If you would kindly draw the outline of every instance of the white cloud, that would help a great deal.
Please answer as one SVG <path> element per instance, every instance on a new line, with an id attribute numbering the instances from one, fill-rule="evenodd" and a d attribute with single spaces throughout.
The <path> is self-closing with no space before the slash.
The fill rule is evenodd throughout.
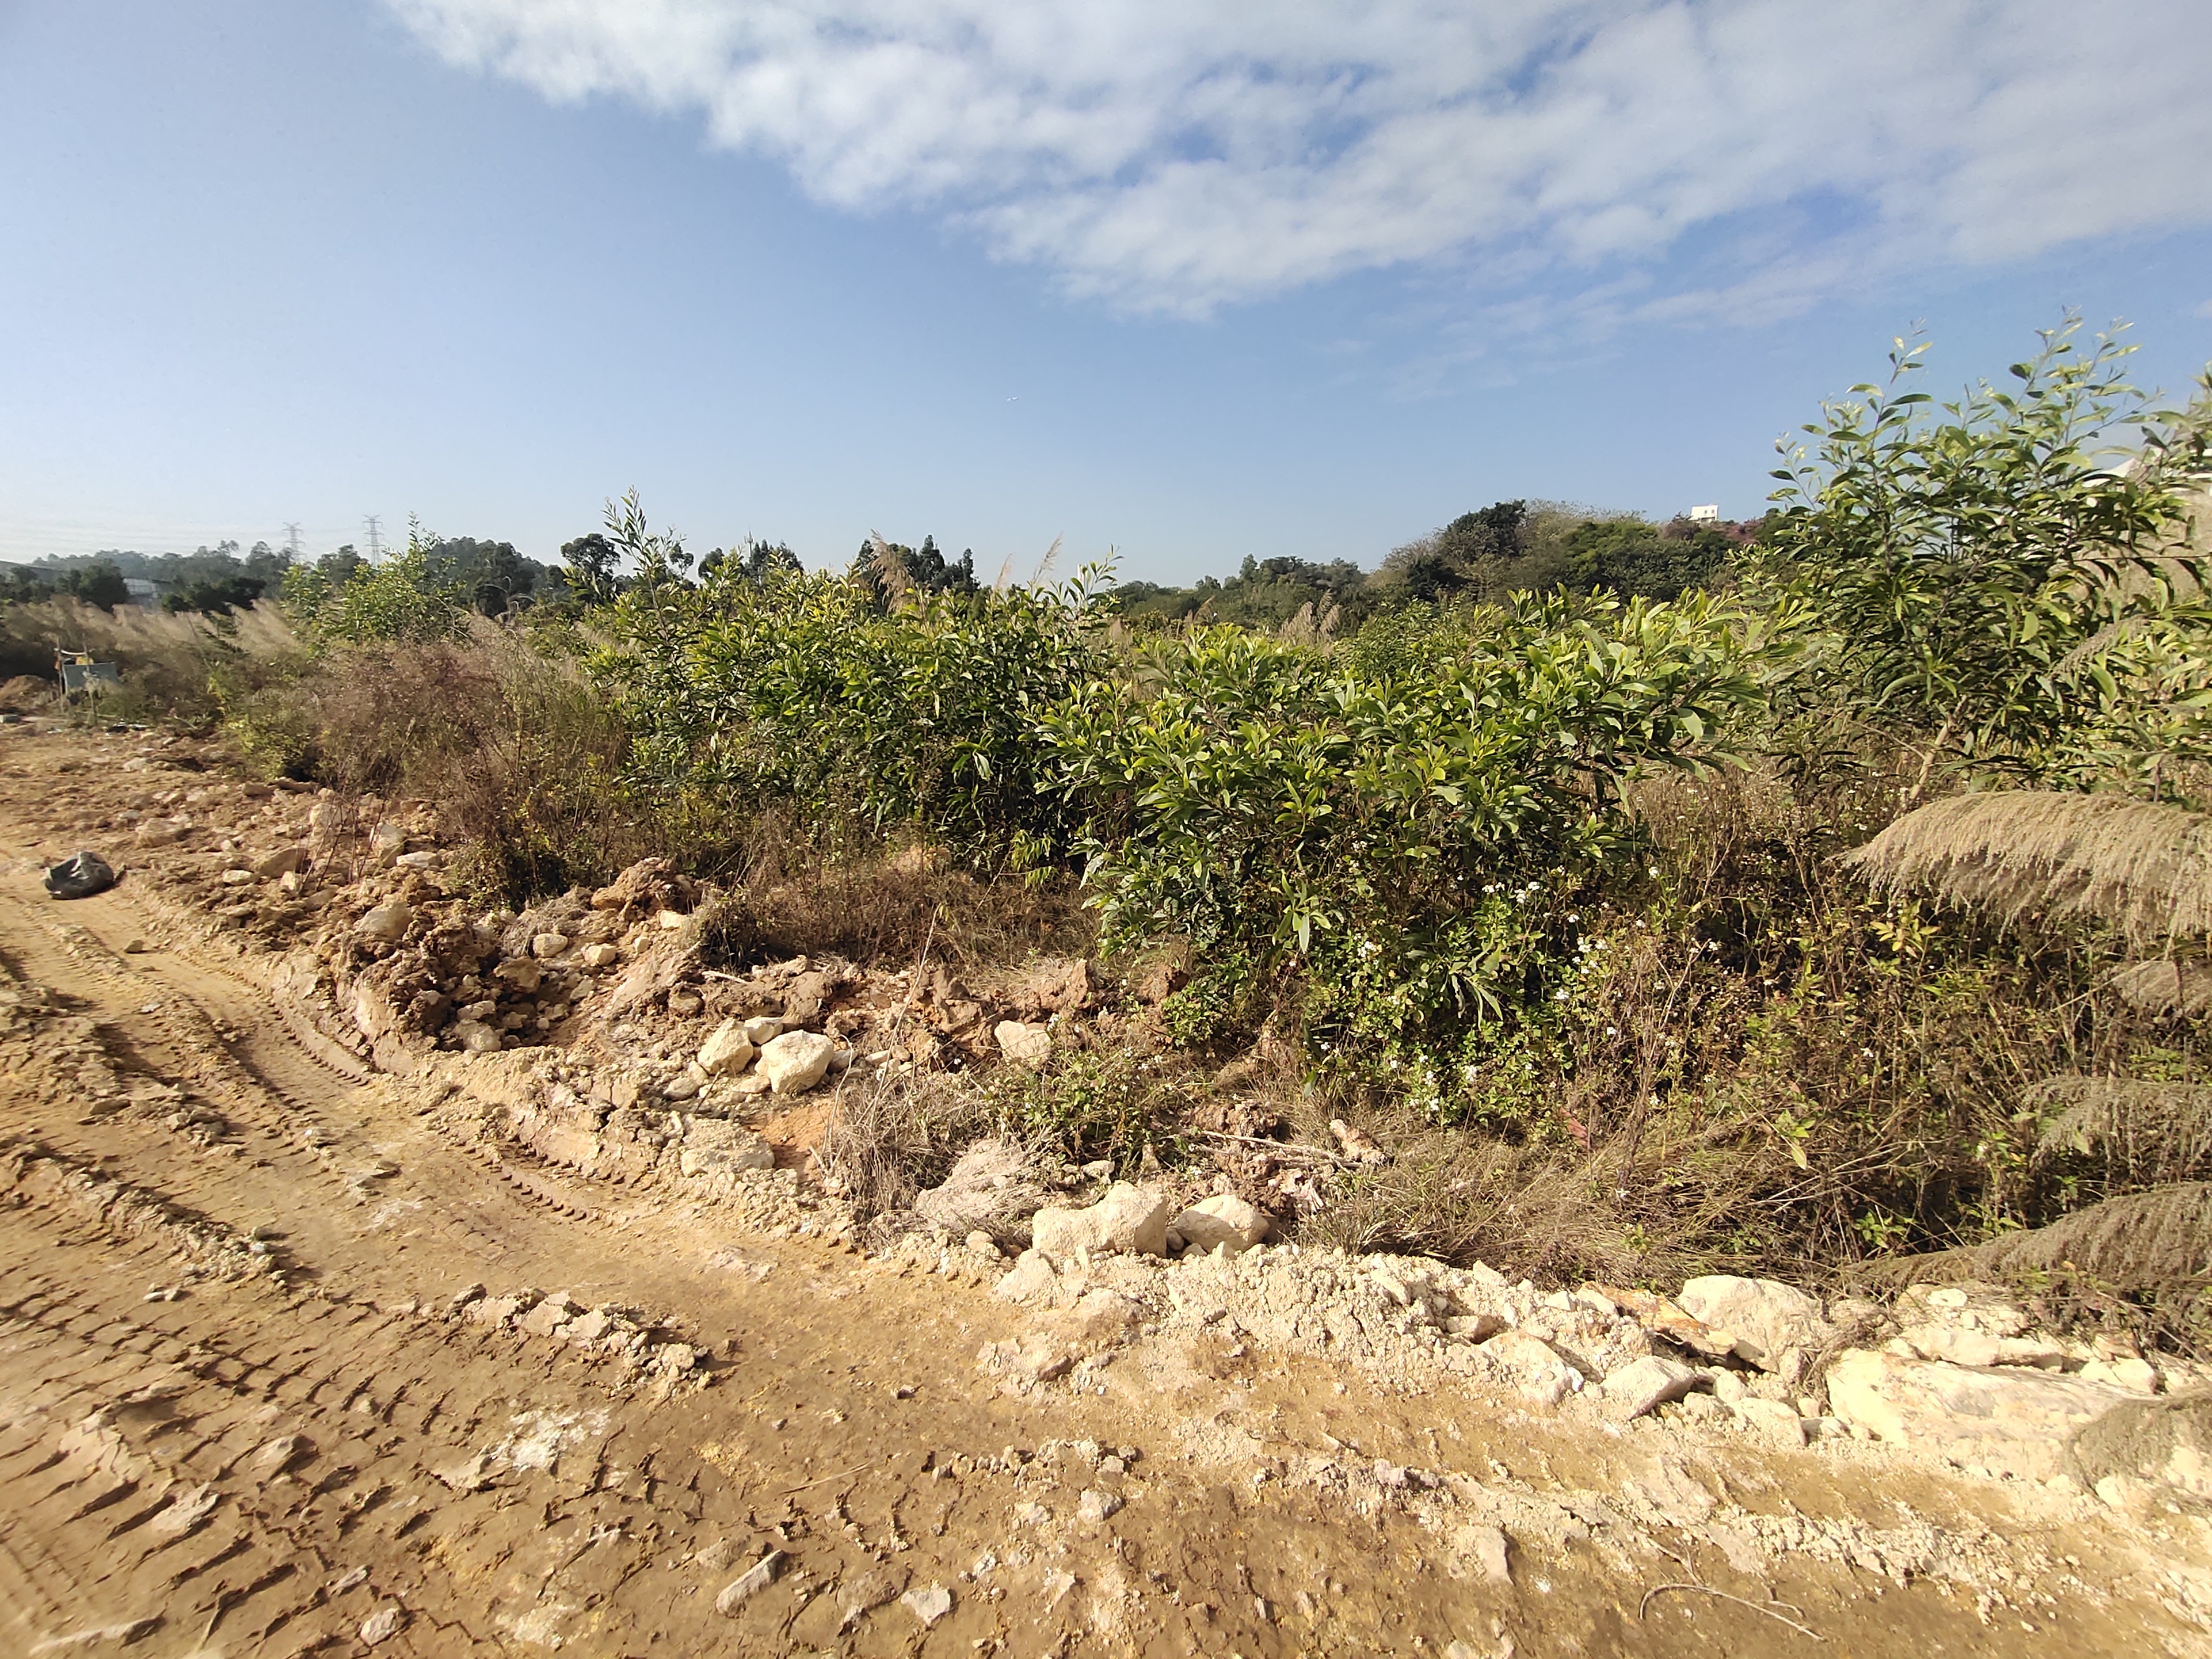
<path id="1" fill-rule="evenodd" d="M 1192 313 L 1358 270 L 1459 258 L 1498 266 L 1531 256 L 1595 282 L 1655 263 L 1693 230 L 1788 212 L 1831 226 L 1712 289 L 1653 300 L 1680 313 L 1723 305 L 1733 292 L 1771 308 L 1905 260 L 1980 263 L 2018 259 L 2072 240 L 2212 222 L 2211 6 L 2180 0 L 1373 0 L 1340 6 L 1301 0 L 387 0 L 421 38 L 451 64 L 514 78 L 559 101 L 607 95 L 702 120 L 713 144 L 780 159 L 813 197 L 845 209 L 919 208 L 977 234 L 994 255 L 1053 269 L 1073 291 L 1132 308 Z"/>

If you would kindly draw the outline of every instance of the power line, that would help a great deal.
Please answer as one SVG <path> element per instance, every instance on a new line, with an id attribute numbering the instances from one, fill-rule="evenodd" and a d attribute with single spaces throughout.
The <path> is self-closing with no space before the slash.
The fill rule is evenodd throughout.
<path id="1" fill-rule="evenodd" d="M 368 556 L 371 562 L 380 562 L 382 555 L 382 544 L 380 538 L 380 519 L 379 515 L 370 514 L 364 517 L 367 535 Z"/>
<path id="2" fill-rule="evenodd" d="M 284 526 L 286 533 L 285 546 L 289 556 L 296 562 L 301 556 L 304 550 L 300 523 L 288 521 Z"/>

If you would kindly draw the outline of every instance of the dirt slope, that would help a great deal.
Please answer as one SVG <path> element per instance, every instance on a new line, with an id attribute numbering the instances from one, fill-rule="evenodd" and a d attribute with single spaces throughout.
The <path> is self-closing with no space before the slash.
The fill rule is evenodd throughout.
<path id="1" fill-rule="evenodd" d="M 377 1076 L 296 1029 L 253 984 L 250 963 L 143 878 L 70 904 L 42 894 L 37 865 L 83 843 L 123 857 L 128 841 L 97 827 L 137 785 L 121 768 L 141 740 L 0 731 L 0 1653 L 279 1654 L 1194 1654 L 2190 1653 L 2205 1651 L 2207 1530 L 2180 1515 L 2130 1531 L 2092 1501 L 1918 1467 L 1860 1446 L 1774 1452 L 1737 1437 L 1548 1417 L 1471 1382 L 1415 1388 L 1382 1368 L 1273 1353 L 1232 1328 L 1139 1329 L 1067 1374 L 1026 1385 L 977 1360 L 1050 1317 L 996 1301 L 978 1261 L 871 1261 L 830 1240 L 797 1204 L 731 1203 L 653 1181 L 589 1182 L 458 1135 L 443 1082 Z M 565 1292 L 580 1311 L 566 1322 L 504 1299 Z"/>

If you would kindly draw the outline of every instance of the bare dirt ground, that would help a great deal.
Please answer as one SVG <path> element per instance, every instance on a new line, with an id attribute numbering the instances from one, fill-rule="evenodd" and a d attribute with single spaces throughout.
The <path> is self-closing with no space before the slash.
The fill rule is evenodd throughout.
<path id="1" fill-rule="evenodd" d="M 801 1218 L 658 1179 L 594 1180 L 502 1156 L 452 1132 L 448 1079 L 382 1076 L 307 1035 L 258 988 L 254 955 L 134 860 L 114 815 L 145 785 L 143 738 L 0 727 L 0 1653 L 276 1654 L 2175 1654 L 2208 1652 L 2205 1523 L 2179 1513 L 2130 1524 L 2094 1501 L 1923 1465 L 1855 1443 L 1779 1451 L 1736 1436 L 1545 1413 L 1475 1382 L 1276 1352 L 1221 1324 L 1146 1327 L 1106 1363 L 1013 1389 L 977 1355 L 1047 1317 L 994 1298 L 981 1271 L 865 1255 Z M 38 866 L 82 845 L 125 868 L 115 890 L 64 903 L 40 890 Z M 597 1309 L 617 1353 L 495 1305 L 524 1289 Z"/>

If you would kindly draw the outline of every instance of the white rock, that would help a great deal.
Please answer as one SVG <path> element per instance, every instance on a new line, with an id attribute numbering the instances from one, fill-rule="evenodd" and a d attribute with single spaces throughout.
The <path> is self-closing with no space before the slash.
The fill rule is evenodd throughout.
<path id="1" fill-rule="evenodd" d="M 726 1018 L 709 1036 L 698 1050 L 697 1063 L 700 1070 L 711 1076 L 738 1073 L 753 1060 L 755 1047 L 738 1020 Z"/>
<path id="2" fill-rule="evenodd" d="M 1006 1019 L 994 1026 L 994 1036 L 1000 1050 L 1011 1064 L 1031 1067 L 1042 1066 L 1050 1057 L 1054 1044 L 1048 1026 Z"/>
<path id="3" fill-rule="evenodd" d="M 226 885 L 236 886 L 248 884 L 257 880 L 253 872 L 246 868 L 234 868 L 224 871 L 220 880 Z"/>
<path id="4" fill-rule="evenodd" d="M 2000 1340 L 1985 1331 L 1942 1324 L 1917 1324 L 1905 1328 L 1895 1340 L 1901 1342 L 1922 1358 L 1970 1366 L 1990 1366 L 1999 1362 Z"/>
<path id="5" fill-rule="evenodd" d="M 771 1169 L 774 1165 L 774 1149 L 765 1139 L 738 1124 L 715 1119 L 693 1118 L 686 1124 L 679 1165 L 685 1175 Z"/>
<path id="6" fill-rule="evenodd" d="M 526 957 L 514 957 L 502 961 L 491 971 L 493 977 L 521 991 L 534 992 L 543 983 L 544 968 L 536 959 Z"/>
<path id="7" fill-rule="evenodd" d="M 547 932 L 533 935 L 529 945 L 532 957 L 541 959 L 557 957 L 569 948 L 570 941 L 567 936 L 556 932 Z"/>
<path id="8" fill-rule="evenodd" d="M 396 942 L 404 938 L 413 919 L 412 908 L 404 899 L 395 896 L 374 907 L 362 915 L 355 924 L 356 931 L 366 937 L 387 943 Z"/>
<path id="9" fill-rule="evenodd" d="M 1511 1328 L 1492 1337 L 1476 1350 L 1502 1369 L 1530 1401 L 1547 1406 L 1557 1405 L 1568 1393 L 1581 1388 L 1583 1379 L 1580 1372 L 1559 1352 L 1530 1332 Z"/>
<path id="10" fill-rule="evenodd" d="M 404 1610 L 396 1604 L 386 1604 L 370 1614 L 359 1628 L 360 1638 L 365 1645 L 374 1647 L 388 1639 L 399 1630 L 404 1616 Z"/>
<path id="11" fill-rule="evenodd" d="M 2065 1470 L 2069 1436 L 2132 1396 L 2118 1389 L 2076 1377 L 2017 1367 L 1980 1369 L 1902 1358 L 1886 1352 L 1851 1350 L 1838 1357 L 1826 1373 L 1831 1408 L 1842 1421 L 1880 1440 L 1906 1445 L 1967 1465 L 2040 1481 Z"/>
<path id="12" fill-rule="evenodd" d="M 822 1082 L 836 1045 L 827 1036 L 803 1031 L 790 1031 L 773 1038 L 760 1049 L 759 1071 L 768 1079 L 773 1091 L 779 1095 L 801 1093 Z"/>
<path id="13" fill-rule="evenodd" d="M 1036 1248 L 1054 1261 L 1066 1261 L 1082 1250 L 1094 1255 L 1112 1253 L 1161 1255 L 1165 1254 L 1165 1234 L 1172 1205 L 1164 1194 L 1127 1182 L 1115 1182 L 1098 1203 L 1079 1210 L 1045 1206 L 1032 1219 L 1032 1236 Z"/>
<path id="14" fill-rule="evenodd" d="M 1481 1569 L 1485 1578 L 1492 1583 L 1510 1584 L 1510 1571 L 1508 1539 L 1503 1529 L 1494 1525 L 1474 1525 L 1462 1536 L 1464 1552 Z"/>
<path id="15" fill-rule="evenodd" d="M 659 1089 L 664 1098 L 672 1102 L 682 1102 L 694 1098 L 700 1093 L 703 1085 L 700 1079 L 687 1071 L 666 1080 Z"/>
<path id="16" fill-rule="evenodd" d="M 1232 1255 L 1262 1242 L 1270 1226 L 1269 1218 L 1255 1206 L 1233 1194 L 1218 1194 L 1206 1199 L 1179 1213 L 1169 1224 L 1170 1231 L 1203 1251 L 1210 1251 L 1218 1245 L 1226 1244 Z"/>
<path id="17" fill-rule="evenodd" d="M 1105 1489 L 1094 1487 L 1084 1491 L 1078 1500 L 1078 1518 L 1083 1522 L 1097 1524 L 1111 1518 L 1122 1506 L 1122 1501 L 1117 1494 Z"/>
<path id="18" fill-rule="evenodd" d="M 1685 1310 L 1705 1324 L 1734 1335 L 1736 1355 L 1765 1370 L 1792 1375 L 1811 1352 L 1833 1338 L 1835 1332 L 1822 1318 L 1820 1304 L 1806 1292 L 1773 1280 L 1748 1279 L 1729 1275 L 1711 1275 L 1688 1280 L 1677 1301 Z"/>
<path id="19" fill-rule="evenodd" d="M 1747 1430 L 1776 1444 L 1787 1447 L 1801 1447 L 1807 1442 L 1804 1421 L 1798 1410 L 1786 1402 L 1747 1395 L 1729 1407 L 1730 1414 Z"/>
<path id="20" fill-rule="evenodd" d="M 295 845 L 283 848 L 264 855 L 252 866 L 253 873 L 263 880 L 278 880 L 288 874 L 295 874 L 306 870 L 309 861 L 308 848 Z"/>
<path id="21" fill-rule="evenodd" d="M 1050 1298 L 1058 1288 L 1058 1278 L 1051 1261 L 1041 1250 L 1032 1249 L 1021 1254 L 1013 1267 L 1001 1278 L 993 1291 L 996 1297 L 1019 1304 Z"/>
<path id="22" fill-rule="evenodd" d="M 900 1598 L 901 1603 L 921 1623 L 924 1629 L 928 1629 L 949 1613 L 953 1605 L 951 1592 L 940 1583 L 933 1583 L 926 1588 L 908 1590 Z"/>
<path id="23" fill-rule="evenodd" d="M 587 969 L 601 969 L 613 965 L 620 960 L 620 949 L 612 944 L 599 943 L 586 945 L 580 953 L 581 961 Z"/>
<path id="24" fill-rule="evenodd" d="M 1606 1416 L 1617 1422 L 1626 1422 L 1688 1394 L 1700 1380 L 1700 1373 L 1686 1364 L 1658 1356 L 1647 1355 L 1634 1360 L 1607 1375 L 1598 1389 Z"/>
<path id="25" fill-rule="evenodd" d="M 466 1053 L 476 1054 L 495 1052 L 501 1048 L 500 1034 L 489 1025 L 475 1019 L 461 1019 L 453 1026 L 451 1035 L 458 1048 Z"/>
<path id="26" fill-rule="evenodd" d="M 2153 1395 L 2158 1390 L 2159 1373 L 2148 1362 L 2138 1357 L 2124 1356 L 2110 1359 L 2093 1359 L 2082 1366 L 2080 1375 L 2085 1379 L 2106 1384 L 2137 1395 Z"/>
<path id="27" fill-rule="evenodd" d="M 398 825 L 388 823 L 378 823 L 370 832 L 368 840 L 368 850 L 373 861 L 380 864 L 388 864 L 395 861 L 404 848 L 406 837 L 404 830 Z"/>
<path id="28" fill-rule="evenodd" d="M 757 1048 L 762 1048 L 783 1033 L 786 1025 L 781 1018 L 770 1016 L 758 1016 L 743 1021 L 743 1030 L 749 1041 Z"/>
<path id="29" fill-rule="evenodd" d="M 716 1598 L 716 1611 L 726 1616 L 733 1616 L 742 1606 L 774 1581 L 785 1558 L 781 1551 L 771 1551 L 744 1573 L 725 1587 Z"/>

